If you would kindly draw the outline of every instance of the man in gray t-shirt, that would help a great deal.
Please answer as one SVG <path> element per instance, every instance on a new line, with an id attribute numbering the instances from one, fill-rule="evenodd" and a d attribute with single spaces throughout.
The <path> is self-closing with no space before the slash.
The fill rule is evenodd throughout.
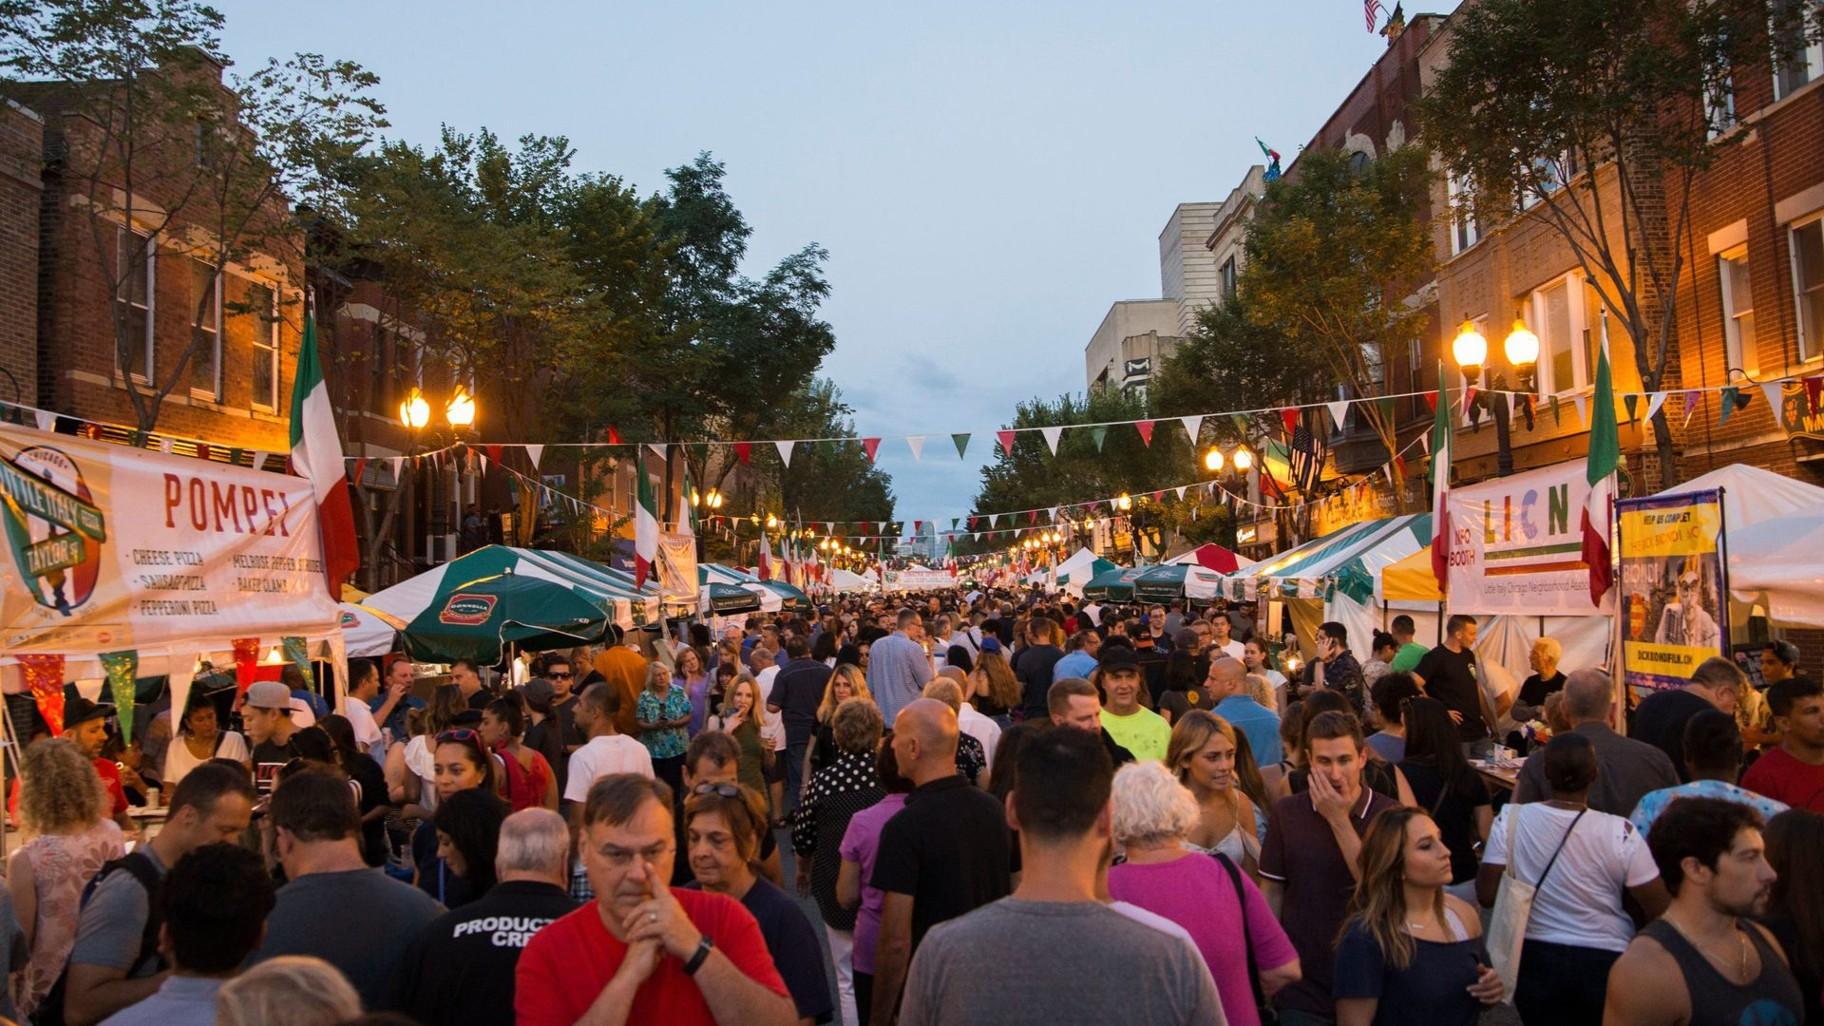
<path id="1" fill-rule="evenodd" d="M 1199 952 L 1186 940 L 1132 919 L 1097 901 L 1097 878 L 1110 840 L 1106 815 L 1113 776 L 1111 760 L 1096 733 L 1053 729 L 1030 741 L 1018 756 L 1009 826 L 1019 831 L 1023 875 L 1015 894 L 930 929 L 912 960 L 898 1021 L 903 1026 L 987 1026 L 1051 1026 L 1059 1022 L 1100 1022 L 1155 1026 L 1224 1026 L 1226 1020 L 1212 977 Z M 981 966 L 1010 962 L 1022 967 L 1014 974 L 982 973 Z"/>

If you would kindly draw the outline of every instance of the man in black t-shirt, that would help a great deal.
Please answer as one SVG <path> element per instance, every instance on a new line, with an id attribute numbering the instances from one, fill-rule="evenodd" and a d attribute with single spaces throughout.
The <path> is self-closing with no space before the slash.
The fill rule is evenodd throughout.
<path id="1" fill-rule="evenodd" d="M 897 715 L 892 743 L 900 773 L 915 784 L 905 807 L 883 827 L 870 885 L 884 893 L 876 954 L 870 1022 L 892 1022 L 908 967 L 917 946 L 931 927 L 969 912 L 1011 893 L 1011 841 L 1002 804 L 955 772 L 955 753 L 959 730 L 954 713 L 942 702 L 921 698 L 909 704 Z"/>
<path id="2" fill-rule="evenodd" d="M 1689 770 L 1685 764 L 1683 746 L 1685 727 L 1690 718 L 1705 709 L 1716 708 L 1733 716 L 1741 689 L 1747 686 L 1745 674 L 1729 659 L 1713 657 L 1698 666 L 1689 683 L 1682 687 L 1654 692 L 1642 701 L 1636 710 L 1629 736 L 1659 748 L 1669 756 L 1682 784 L 1690 781 Z"/>
<path id="3" fill-rule="evenodd" d="M 570 832 L 560 816 L 541 807 L 515 813 L 502 822 L 497 852 L 498 883 L 482 897 L 429 923 L 408 949 L 397 976 L 402 990 L 399 1006 L 425 1026 L 480 1026 L 514 1021 L 515 971 L 522 949 L 535 932 L 578 907 L 566 892 Z"/>
<path id="4" fill-rule="evenodd" d="M 1546 699 L 1552 694 L 1562 690 L 1566 682 L 1566 677 L 1558 667 L 1563 653 L 1561 643 L 1548 636 L 1542 636 L 1535 641 L 1529 653 L 1529 665 L 1534 672 L 1521 685 L 1518 702 L 1542 713 Z"/>
<path id="5" fill-rule="evenodd" d="M 1457 726 L 1459 741 L 1471 744 L 1489 739 L 1496 715 L 1481 687 L 1473 647 L 1478 627 L 1474 617 L 1458 614 L 1448 618 L 1445 641 L 1422 657 L 1413 674 L 1427 695 L 1444 703 Z"/>
<path id="6" fill-rule="evenodd" d="M 780 714 L 786 736 L 788 759 L 785 766 L 788 802 L 795 808 L 803 787 L 802 770 L 805 757 L 817 724 L 817 712 L 832 670 L 819 660 L 809 658 L 809 644 L 803 637 L 794 635 L 783 643 L 788 660 L 775 677 L 767 700 L 767 711 Z"/>
<path id="7" fill-rule="evenodd" d="M 262 795 L 271 794 L 279 768 L 302 754 L 292 738 L 298 729 L 291 719 L 291 694 L 284 684 L 277 681 L 260 681 L 248 687 L 243 706 L 243 721 L 252 744 L 251 758 L 256 786 Z"/>

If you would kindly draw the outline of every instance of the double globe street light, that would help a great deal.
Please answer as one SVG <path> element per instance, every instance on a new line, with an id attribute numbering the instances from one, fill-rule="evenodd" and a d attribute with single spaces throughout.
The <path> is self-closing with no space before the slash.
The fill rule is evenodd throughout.
<path id="1" fill-rule="evenodd" d="M 1531 430 L 1533 422 L 1530 394 L 1534 386 L 1534 375 L 1540 349 L 1540 339 L 1517 317 L 1503 344 L 1507 364 L 1519 377 L 1519 387 L 1528 396 L 1522 401 L 1527 427 Z M 1488 356 L 1488 342 L 1466 316 L 1452 344 L 1452 354 L 1464 377 L 1473 385 L 1481 385 Z M 1498 449 L 1497 458 L 1498 476 L 1505 476 L 1513 472 L 1508 404 L 1503 401 L 1489 404 L 1496 425 Z M 1495 371 L 1485 387 L 1497 391 L 1506 391 L 1508 385 L 1502 372 Z"/>

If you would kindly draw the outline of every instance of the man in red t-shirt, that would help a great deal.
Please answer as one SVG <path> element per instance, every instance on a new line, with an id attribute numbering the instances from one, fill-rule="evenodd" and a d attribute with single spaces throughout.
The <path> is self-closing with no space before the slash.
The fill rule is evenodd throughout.
<path id="1" fill-rule="evenodd" d="M 515 1009 L 518 1026 L 620 1026 L 627 1023 L 787 1026 L 796 1022 L 796 1009 L 768 951 L 756 920 L 739 901 L 720 894 L 668 888 L 677 853 L 670 790 L 664 783 L 636 773 L 603 776 L 590 789 L 582 811 L 581 855 L 597 899 L 539 931 L 525 946 L 516 969 Z"/>
<path id="2" fill-rule="evenodd" d="M 66 704 L 62 737 L 74 743 L 92 763 L 105 786 L 110 799 L 110 814 L 129 837 L 137 836 L 137 827 L 127 813 L 129 807 L 121 779 L 119 766 L 112 760 L 101 757 L 108 740 L 107 722 L 115 713 L 114 705 L 94 702 L 84 697 L 78 696 Z M 10 815 L 17 816 L 18 804 L 18 781 L 15 777 L 9 793 L 8 810 Z"/>
<path id="3" fill-rule="evenodd" d="M 1794 807 L 1824 813 L 1824 684 L 1804 678 L 1791 678 L 1777 683 L 1768 690 L 1767 697 L 1776 728 L 1782 737 L 1780 745 L 1764 753 L 1743 776 L 1741 786 Z"/>

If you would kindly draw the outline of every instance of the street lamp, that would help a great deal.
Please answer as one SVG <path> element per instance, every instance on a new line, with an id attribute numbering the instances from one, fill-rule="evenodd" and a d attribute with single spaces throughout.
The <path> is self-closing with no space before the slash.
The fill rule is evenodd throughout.
<path id="1" fill-rule="evenodd" d="M 1224 456 L 1220 449 L 1213 447 L 1206 452 L 1203 463 L 1206 469 L 1212 473 L 1220 473 L 1224 466 Z"/>
<path id="2" fill-rule="evenodd" d="M 1250 450 L 1245 447 L 1237 448 L 1232 458 L 1234 467 L 1238 472 L 1245 473 L 1251 468 L 1253 460 Z"/>
<path id="3" fill-rule="evenodd" d="M 1539 338 L 1517 317 L 1503 344 L 1508 365 L 1517 373 L 1523 391 L 1530 393 L 1533 387 L 1533 377 L 1540 346 Z M 1466 379 L 1472 384 L 1481 383 L 1488 356 L 1487 340 L 1466 317 L 1452 343 L 1452 352 Z M 1504 476 L 1513 473 L 1513 467 L 1508 403 L 1489 403 L 1497 434 L 1497 475 Z M 1498 371 L 1490 377 L 1486 387 L 1494 391 L 1506 391 L 1508 386 L 1503 373 Z M 1529 431 L 1533 425 L 1530 399 L 1523 399 L 1523 407 Z"/>
<path id="4" fill-rule="evenodd" d="M 446 418 L 453 427 L 467 428 L 472 426 L 476 418 L 477 408 L 475 398 L 459 385 L 446 405 L 445 412 Z"/>
<path id="5" fill-rule="evenodd" d="M 428 424 L 430 416 L 430 407 L 419 389 L 414 387 L 408 395 L 399 405 L 399 418 L 402 424 L 413 431 L 421 430 Z"/>
<path id="6" fill-rule="evenodd" d="M 1132 499 L 1128 493 L 1123 492 L 1117 497 L 1115 505 L 1118 510 L 1123 511 L 1129 511 L 1132 507 Z"/>

